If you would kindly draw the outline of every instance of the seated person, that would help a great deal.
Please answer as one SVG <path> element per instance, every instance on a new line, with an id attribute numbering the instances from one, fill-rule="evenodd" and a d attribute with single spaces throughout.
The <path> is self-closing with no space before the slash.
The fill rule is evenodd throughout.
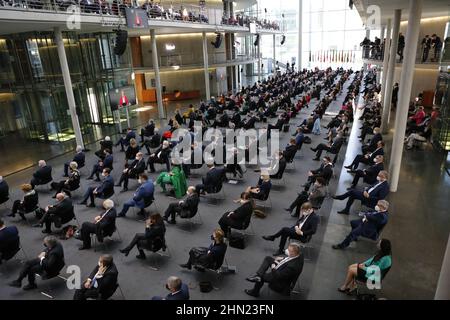
<path id="1" fill-rule="evenodd" d="M 154 134 L 148 139 L 146 139 L 143 145 L 146 149 L 147 151 L 147 155 L 151 155 L 150 148 L 158 148 L 160 145 L 162 140 L 162 136 L 160 135 L 158 127 L 154 129 Z"/>
<path id="2" fill-rule="evenodd" d="M 100 257 L 98 263 L 89 276 L 82 285 L 80 289 L 75 290 L 73 300 L 85 300 L 88 298 L 99 300 L 97 299 L 105 300 L 113 295 L 117 287 L 118 271 L 113 261 L 113 256 L 109 254 L 105 254 Z"/>
<path id="3" fill-rule="evenodd" d="M 116 186 L 121 187 L 123 181 L 124 185 L 124 186 L 121 192 L 125 192 L 128 191 L 128 183 L 129 179 L 137 179 L 141 173 L 144 173 L 146 167 L 145 160 L 143 154 L 144 153 L 139 152 L 135 155 L 135 159 L 130 165 L 126 166 L 122 173 L 122 174 L 118 183 Z"/>
<path id="4" fill-rule="evenodd" d="M 370 142 L 369 143 L 362 146 L 362 151 L 364 154 L 373 152 L 377 149 L 377 145 L 379 141 L 382 141 L 381 129 L 379 127 L 375 127 L 373 131 L 374 135 L 370 140 Z"/>
<path id="5" fill-rule="evenodd" d="M 34 190 L 36 185 L 43 185 L 48 183 L 52 181 L 53 180 L 52 175 L 52 167 L 47 165 L 45 161 L 41 159 L 38 163 L 39 168 L 38 169 L 33 175 L 33 177 L 30 182 L 30 184 Z"/>
<path id="6" fill-rule="evenodd" d="M 274 165 L 269 168 L 270 178 L 273 179 L 282 179 L 285 170 L 287 165 L 287 161 L 285 157 L 283 152 L 279 150 L 279 151 L 275 153 L 274 161 L 275 159 Z"/>
<path id="7" fill-rule="evenodd" d="M 380 171 L 377 177 L 377 183 L 374 184 L 368 187 L 365 187 L 363 191 L 355 189 L 351 189 L 347 192 L 345 194 L 334 196 L 333 199 L 340 200 L 348 199 L 346 206 L 343 210 L 336 212 L 339 214 L 349 214 L 351 206 L 355 200 L 360 200 L 362 204 L 367 206 L 373 209 L 379 200 L 384 200 L 389 193 L 388 172 L 383 170 L 384 171 Z"/>
<path id="8" fill-rule="evenodd" d="M 318 169 L 309 171 L 308 173 L 308 177 L 307 181 L 304 185 L 305 189 L 305 191 L 308 191 L 312 183 L 313 184 L 316 180 L 316 179 L 320 177 L 324 179 L 326 185 L 327 185 L 333 174 L 333 168 L 331 160 L 331 158 L 327 156 L 325 156 L 321 165 Z"/>
<path id="9" fill-rule="evenodd" d="M 147 139 L 148 138 L 154 135 L 155 128 L 155 124 L 153 119 L 150 119 L 148 123 L 145 127 L 141 129 L 141 143 L 145 143 Z"/>
<path id="10" fill-rule="evenodd" d="M 252 216 L 254 207 L 253 200 L 248 192 L 242 192 L 240 198 L 238 202 L 241 206 L 233 211 L 227 212 L 221 217 L 218 223 L 224 233 L 226 238 L 230 237 L 231 228 L 242 230 L 247 228 L 250 223 L 251 216 Z"/>
<path id="11" fill-rule="evenodd" d="M 412 133 L 405 139 L 406 147 L 407 150 L 411 150 L 417 142 L 425 142 L 430 138 L 432 133 L 431 126 L 427 126 L 424 132 L 420 132 Z"/>
<path id="12" fill-rule="evenodd" d="M 25 215 L 27 213 L 33 212 L 37 207 L 39 201 L 38 194 L 32 187 L 30 184 L 22 184 L 20 187 L 24 194 L 23 200 L 15 200 L 12 209 L 12 213 L 7 216 L 11 217 L 15 217 L 16 213 L 17 213 L 21 216 L 22 220 L 26 220 Z"/>
<path id="13" fill-rule="evenodd" d="M 305 190 L 298 194 L 297 198 L 294 201 L 288 208 L 284 209 L 291 214 L 295 207 L 295 212 L 290 216 L 295 217 L 299 216 L 301 206 L 306 202 L 310 202 L 313 208 L 319 208 L 324 199 L 326 195 L 326 183 L 323 177 L 318 177 L 314 183 L 312 188 L 309 192 Z"/>
<path id="14" fill-rule="evenodd" d="M 374 256 L 362 263 L 356 263 L 349 266 L 344 284 L 338 288 L 338 291 L 350 295 L 357 289 L 356 280 L 366 283 L 370 280 L 377 283 L 381 283 L 383 276 L 392 264 L 392 253 L 390 240 L 382 239 L 377 245 L 379 250 Z M 381 279 L 375 279 L 377 275 L 381 276 Z M 379 269 L 380 273 L 377 273 Z"/>
<path id="15" fill-rule="evenodd" d="M 295 155 L 298 150 L 298 149 L 295 138 L 291 138 L 289 144 L 288 144 L 283 152 L 283 155 L 287 162 L 292 162 L 294 159 Z"/>
<path id="16" fill-rule="evenodd" d="M 143 249 L 151 250 L 151 251 L 155 252 L 159 250 L 165 246 L 165 233 L 166 231 L 163 219 L 162 218 L 159 213 L 153 213 L 145 223 L 145 233 L 140 233 L 136 234 L 130 244 L 119 251 L 128 257 L 130 251 L 135 247 L 136 245 L 139 253 L 136 257 L 138 259 L 147 259 Z"/>
<path id="17" fill-rule="evenodd" d="M 235 178 L 238 174 L 240 178 L 242 178 L 244 174 L 243 170 L 239 162 L 239 150 L 233 146 L 232 150 L 233 154 L 232 155 L 227 161 L 225 167 L 227 173 L 232 173 L 234 178 Z"/>
<path id="18" fill-rule="evenodd" d="M 331 144 L 326 145 L 324 144 L 320 144 L 315 148 L 311 148 L 312 152 L 316 152 L 316 157 L 312 160 L 319 161 L 323 150 L 330 152 L 328 153 L 336 154 L 338 153 L 340 149 L 344 142 L 344 138 L 342 133 L 338 133 L 336 137 Z"/>
<path id="19" fill-rule="evenodd" d="M 191 173 L 191 169 L 198 169 L 202 167 L 203 165 L 203 151 L 201 146 L 196 142 L 195 142 L 191 145 L 191 149 L 190 158 L 186 157 L 187 158 L 183 159 L 182 168 L 187 178 L 189 177 Z"/>
<path id="20" fill-rule="evenodd" d="M 213 128 L 220 127 L 228 127 L 230 119 L 229 121 L 229 118 L 227 112 L 224 112 L 217 120 L 216 119 L 212 125 Z"/>
<path id="21" fill-rule="evenodd" d="M 112 154 L 113 146 L 113 144 L 110 137 L 109 136 L 105 136 L 104 140 L 100 141 L 100 150 L 96 151 L 95 154 L 97 157 L 103 160 L 105 158 L 105 154 L 104 151 L 106 150 L 110 150 L 110 152 L 108 153 Z"/>
<path id="22" fill-rule="evenodd" d="M 225 178 L 225 172 L 224 168 L 219 168 L 215 167 L 213 163 L 207 163 L 208 171 L 205 177 L 202 178 L 202 183 L 195 186 L 197 194 L 214 193 L 219 192 L 222 187 L 222 184 Z"/>
<path id="23" fill-rule="evenodd" d="M 379 172 L 384 169 L 384 163 L 383 165 L 384 157 L 381 155 L 379 155 L 375 157 L 373 165 L 372 165 L 366 169 L 362 170 L 350 171 L 350 173 L 354 173 L 355 175 L 351 185 L 349 189 L 357 188 L 356 187 L 360 178 L 363 178 L 364 183 L 373 184 L 377 182 L 377 177 Z"/>
<path id="24" fill-rule="evenodd" d="M 226 254 L 227 246 L 224 242 L 224 232 L 220 229 L 215 229 L 211 238 L 213 241 L 208 248 L 204 247 L 196 247 L 191 249 L 189 253 L 189 258 L 187 263 L 179 265 L 180 267 L 185 268 L 190 270 L 193 266 L 200 271 L 205 269 L 209 269 L 218 270 L 222 265 Z"/>
<path id="25" fill-rule="evenodd" d="M 244 292 L 251 296 L 258 297 L 261 288 L 263 287 L 264 283 L 269 283 L 269 287 L 275 291 L 282 293 L 290 293 L 292 284 L 298 278 L 301 273 L 303 268 L 304 258 L 300 251 L 300 246 L 296 243 L 291 243 L 286 250 L 287 257 L 278 257 L 274 258 L 267 255 L 255 275 L 245 279 L 255 283 L 253 289 L 246 289 Z"/>
<path id="26" fill-rule="evenodd" d="M 0 204 L 2 204 L 8 201 L 9 199 L 9 187 L 6 181 L 6 179 L 5 181 L 1 175 L 0 177 Z"/>
<path id="27" fill-rule="evenodd" d="M 111 170 L 107 168 L 104 168 L 102 174 L 104 178 L 100 186 L 94 187 L 90 186 L 87 190 L 80 205 L 86 205 L 89 207 L 95 207 L 94 201 L 95 197 L 102 199 L 106 199 L 110 197 L 114 194 L 114 182 L 113 178 L 110 174 Z M 88 206 L 87 204 L 88 197 L 90 199 L 90 203 Z"/>
<path id="28" fill-rule="evenodd" d="M 35 281 L 35 274 L 39 274 L 44 278 L 48 279 L 57 276 L 65 265 L 64 256 L 64 251 L 62 246 L 54 236 L 46 236 L 44 239 L 44 243 L 45 249 L 36 258 L 26 261 L 25 264 L 21 270 L 17 279 L 8 284 L 12 287 L 21 288 L 22 286 L 22 280 L 26 277 L 28 277 L 28 285 L 24 286 L 22 290 L 30 290 L 38 288 Z"/>
<path id="29" fill-rule="evenodd" d="M 104 153 L 105 156 L 103 160 L 99 160 L 97 164 L 94 165 L 92 171 L 90 175 L 87 179 L 89 180 L 93 179 L 94 173 L 96 176 L 96 181 L 100 181 L 100 176 L 99 178 L 100 173 L 102 173 L 104 169 L 108 168 L 111 172 L 113 169 L 113 155 L 112 155 L 110 150 L 105 148 Z"/>
<path id="30" fill-rule="evenodd" d="M 72 220 L 75 217 L 73 205 L 71 199 L 67 197 L 62 193 L 57 193 L 56 198 L 57 202 L 53 205 L 47 206 L 44 211 L 45 212 L 40 220 L 37 224 L 33 225 L 33 227 L 42 227 L 45 223 L 45 228 L 41 233 L 51 233 L 51 224 L 54 223 L 57 228 L 61 227 L 61 225 L 65 224 Z"/>
<path id="31" fill-rule="evenodd" d="M 115 225 L 116 215 L 116 210 L 114 207 L 114 201 L 108 199 L 103 202 L 103 208 L 106 210 L 100 215 L 95 217 L 93 223 L 89 222 L 84 222 L 81 227 L 80 232 L 83 245 L 78 250 L 85 250 L 91 248 L 91 234 L 95 234 L 99 242 L 103 242 L 104 236 L 111 236 L 116 229 L 116 223 Z"/>
<path id="32" fill-rule="evenodd" d="M 139 152 L 140 148 L 136 140 L 137 139 L 131 138 L 128 146 L 125 152 L 125 164 L 128 165 L 128 161 L 130 160 L 134 160 L 136 156 L 137 153 Z"/>
<path id="33" fill-rule="evenodd" d="M 123 152 L 125 152 L 125 151 L 124 147 L 129 145 L 131 139 L 135 139 L 136 137 L 136 133 L 130 128 L 127 129 L 127 133 L 126 135 L 121 137 L 115 145 L 116 146 L 118 146 L 120 144 L 122 153 Z"/>
<path id="34" fill-rule="evenodd" d="M 303 129 L 301 128 L 297 128 L 295 135 L 295 142 L 298 150 L 300 150 L 301 149 L 306 137 L 303 132 Z"/>
<path id="35" fill-rule="evenodd" d="M 265 201 L 268 197 L 269 196 L 272 185 L 271 181 L 270 180 L 270 176 L 266 174 L 261 174 L 261 175 L 258 181 L 257 186 L 253 187 L 249 186 L 246 190 L 246 192 L 250 193 L 251 198 Z"/>
<path id="36" fill-rule="evenodd" d="M 157 177 L 156 183 L 159 184 L 163 191 L 166 192 L 166 184 L 169 184 L 173 186 L 173 190 L 171 190 L 171 194 L 174 194 L 176 198 L 181 198 L 186 194 L 187 188 L 186 176 L 185 176 L 184 172 L 179 164 L 172 159 L 172 170 L 169 172 L 163 172 Z"/>
<path id="37" fill-rule="evenodd" d="M 172 276 L 167 279 L 166 288 L 166 289 L 170 291 L 170 293 L 164 298 L 160 296 L 155 296 L 151 299 L 153 300 L 188 300 L 190 299 L 189 294 L 189 289 L 187 285 L 181 281 L 181 279 L 175 276 Z"/>
<path id="38" fill-rule="evenodd" d="M 175 218 L 177 214 L 182 218 L 191 218 L 196 215 L 197 211 L 198 211 L 199 197 L 195 190 L 195 186 L 190 186 L 187 190 L 187 195 L 185 199 L 180 201 L 169 204 L 169 205 L 164 215 L 164 220 L 170 224 L 175 224 L 176 222 Z M 171 218 L 169 221 L 169 217 Z"/>
<path id="39" fill-rule="evenodd" d="M 274 254 L 275 256 L 283 254 L 285 245 L 288 238 L 298 240 L 304 243 L 309 242 L 312 236 L 316 233 L 319 222 L 319 217 L 315 214 L 314 209 L 309 201 L 302 204 L 299 218 L 296 224 L 292 227 L 285 227 L 279 230 L 276 234 L 269 236 L 263 236 L 263 240 L 274 241 L 276 238 L 281 237 L 279 245 L 279 249 Z"/>
<path id="40" fill-rule="evenodd" d="M 81 146 L 77 146 L 76 149 L 76 153 L 72 161 L 77 163 L 78 170 L 85 166 L 85 155 Z M 70 163 L 72 162 L 66 162 L 64 165 L 64 177 L 68 177 L 69 175 L 69 171 Z"/>
<path id="41" fill-rule="evenodd" d="M 19 234 L 18 230 L 16 226 L 9 226 L 7 227 L 2 219 L 0 219 L 0 265 L 4 259 L 6 261 L 12 258 L 20 249 L 20 241 Z"/>
<path id="42" fill-rule="evenodd" d="M 350 223 L 352 230 L 342 242 L 338 244 L 332 246 L 333 249 L 344 249 L 348 247 L 352 241 L 357 241 L 358 237 L 361 236 L 374 240 L 378 239 L 379 233 L 382 229 L 387 224 L 388 220 L 388 213 L 389 203 L 385 200 L 379 200 L 375 207 L 375 211 L 369 212 L 362 212 L 361 214 L 362 218 L 355 220 L 350 221 Z"/>
<path id="43" fill-rule="evenodd" d="M 56 191 L 54 196 L 52 197 L 55 198 L 57 194 L 63 191 L 70 197 L 71 195 L 70 191 L 74 191 L 80 187 L 80 173 L 78 170 L 78 166 L 77 162 L 73 161 L 70 164 L 70 174 L 66 180 L 51 183 L 51 188 Z"/>
<path id="44" fill-rule="evenodd" d="M 116 217 L 125 217 L 127 212 L 130 207 L 136 207 L 140 209 L 140 214 L 144 217 L 145 213 L 144 209 L 152 204 L 154 200 L 154 184 L 152 180 L 148 178 L 147 174 L 141 173 L 139 177 L 138 181 L 140 185 L 134 194 L 132 199 L 124 203 L 123 207 L 121 211 Z"/>
<path id="45" fill-rule="evenodd" d="M 170 171 L 170 164 L 169 159 L 171 151 L 170 147 L 169 146 L 169 141 L 165 140 L 164 142 L 163 140 L 162 146 L 157 149 L 153 154 L 151 154 L 147 162 L 147 167 L 149 167 L 151 173 L 154 173 L 155 171 L 154 163 L 166 164 L 167 170 L 168 171 Z"/>
<path id="46" fill-rule="evenodd" d="M 380 155 L 384 155 L 384 145 L 385 145 L 383 141 L 379 141 L 377 144 L 377 148 L 372 152 L 371 152 L 364 154 L 358 154 L 354 159 L 350 165 L 343 167 L 349 170 L 356 170 L 361 162 L 362 163 L 368 165 L 369 165 L 373 163 L 376 156 Z"/>

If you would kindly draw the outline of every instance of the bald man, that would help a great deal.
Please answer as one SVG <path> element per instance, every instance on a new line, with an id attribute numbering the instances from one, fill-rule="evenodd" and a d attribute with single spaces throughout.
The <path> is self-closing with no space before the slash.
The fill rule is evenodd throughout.
<path id="1" fill-rule="evenodd" d="M 34 189 L 36 185 L 41 185 L 46 184 L 52 181 L 52 167 L 46 164 L 45 160 L 40 160 L 38 163 L 39 168 L 38 169 L 33 175 L 33 177 L 30 182 L 30 183 L 33 188 Z"/>
<path id="2" fill-rule="evenodd" d="M 187 191 L 187 197 L 183 200 L 169 204 L 169 206 L 166 211 L 164 216 L 164 220 L 170 224 L 176 224 L 175 215 L 179 214 L 181 218 L 188 218 L 192 217 L 197 213 L 199 201 L 199 197 L 196 191 L 194 186 L 190 186 Z M 169 216 L 171 218 L 169 221 Z"/>
<path id="3" fill-rule="evenodd" d="M 71 199 L 63 193 L 58 193 L 56 196 L 56 202 L 54 205 L 50 205 L 45 208 L 45 212 L 42 218 L 34 227 L 42 227 L 45 223 L 45 228 L 41 233 L 51 233 L 51 225 L 53 222 L 57 228 L 64 224 L 68 222 L 74 218 L 74 214 L 73 205 Z"/>

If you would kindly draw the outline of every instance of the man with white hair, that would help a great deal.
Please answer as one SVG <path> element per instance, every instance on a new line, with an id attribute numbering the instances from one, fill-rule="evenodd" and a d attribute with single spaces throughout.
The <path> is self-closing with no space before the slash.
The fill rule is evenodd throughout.
<path id="1" fill-rule="evenodd" d="M 77 163 L 78 167 L 76 168 L 81 169 L 85 164 L 85 155 L 82 147 L 78 145 L 76 148 L 76 153 L 73 158 L 72 161 Z M 64 177 L 68 177 L 69 175 L 69 170 L 70 162 L 66 162 L 64 165 Z"/>
<path id="2" fill-rule="evenodd" d="M 181 279 L 175 276 L 171 276 L 167 279 L 166 288 L 166 289 L 170 291 L 170 293 L 164 298 L 160 296 L 155 296 L 151 299 L 153 300 L 188 300 L 190 299 L 189 294 L 189 289 L 187 285 L 181 281 Z"/>
<path id="3" fill-rule="evenodd" d="M 148 139 L 146 139 L 141 147 L 141 149 L 144 145 L 147 151 L 147 155 L 151 155 L 150 148 L 156 148 L 160 146 L 162 138 L 158 128 L 154 128 L 154 134 Z"/>
<path id="4" fill-rule="evenodd" d="M 167 170 L 169 173 L 170 169 L 170 163 L 169 158 L 171 151 L 169 141 L 165 140 L 165 142 L 164 140 L 161 147 L 160 147 L 152 154 L 150 156 L 147 163 L 147 167 L 149 167 L 151 173 L 154 173 L 155 171 L 154 163 L 166 164 Z"/>
<path id="5" fill-rule="evenodd" d="M 39 167 L 37 171 L 33 174 L 33 178 L 31 179 L 30 183 L 33 189 L 34 189 L 36 185 L 43 185 L 48 183 L 52 181 L 53 180 L 52 175 L 52 167 L 46 164 L 45 160 L 39 160 L 38 165 Z"/>
<path id="6" fill-rule="evenodd" d="M 67 223 L 75 217 L 73 207 L 72 200 L 63 193 L 59 193 L 55 196 L 57 201 L 54 205 L 50 205 L 45 208 L 45 213 L 41 219 L 37 224 L 33 225 L 33 227 L 42 227 L 45 223 L 45 228 L 41 233 L 51 233 L 51 225 L 53 222 L 58 229 L 62 225 Z"/>
<path id="7" fill-rule="evenodd" d="M 106 236 L 110 236 L 116 229 L 115 221 L 116 219 L 116 210 L 114 207 L 114 201 L 108 199 L 103 202 L 103 206 L 106 211 L 100 215 L 95 217 L 93 222 L 84 222 L 81 227 L 80 231 L 83 244 L 79 249 L 80 250 L 91 249 L 91 234 L 95 234 L 99 242 L 103 242 L 103 238 Z"/>
<path id="8" fill-rule="evenodd" d="M 4 177 L 0 176 L 0 204 L 2 204 L 8 201 L 9 199 L 9 187 L 7 183 L 3 178 Z"/>
<path id="9" fill-rule="evenodd" d="M 113 151 L 113 144 L 110 137 L 109 136 L 105 136 L 104 140 L 100 141 L 100 146 L 101 146 L 100 150 L 96 151 L 95 154 L 95 155 L 101 159 L 104 159 L 105 157 L 105 153 L 103 152 L 107 149 L 110 150 L 111 155 Z"/>

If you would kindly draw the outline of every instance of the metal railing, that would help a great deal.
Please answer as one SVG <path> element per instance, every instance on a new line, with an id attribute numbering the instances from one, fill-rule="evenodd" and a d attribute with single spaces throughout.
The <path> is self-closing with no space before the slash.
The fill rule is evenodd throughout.
<path id="1" fill-rule="evenodd" d="M 274 20 L 272 21 L 268 19 L 258 19 L 257 17 L 253 17 L 241 14 L 236 14 L 236 16 L 232 16 L 228 18 L 224 13 L 222 20 L 223 25 L 237 26 L 246 27 L 250 27 L 250 23 L 256 23 L 257 28 L 261 29 L 270 30 L 274 30 L 278 31 L 281 30 L 279 22 Z"/>
<path id="2" fill-rule="evenodd" d="M 193 53 L 180 53 L 178 54 L 173 54 L 161 55 L 159 58 L 159 63 L 160 67 L 178 67 L 193 66 L 197 65 L 202 66 L 203 64 L 203 59 L 199 59 L 198 56 Z M 250 60 L 257 59 L 257 57 L 248 56 L 244 55 L 238 55 L 232 59 L 227 59 L 225 52 L 221 53 L 208 54 L 208 59 L 209 65 L 230 63 L 237 62 L 245 62 Z"/>
<path id="3" fill-rule="evenodd" d="M 422 64 L 438 64 L 442 51 L 442 47 L 438 48 L 431 47 L 431 48 L 420 46 L 419 47 L 416 53 L 416 57 L 415 62 Z M 361 45 L 362 51 L 362 58 L 365 59 L 379 61 L 384 61 L 384 45 Z M 396 58 L 396 63 L 402 63 L 403 57 L 403 48 L 399 47 L 397 51 Z"/>

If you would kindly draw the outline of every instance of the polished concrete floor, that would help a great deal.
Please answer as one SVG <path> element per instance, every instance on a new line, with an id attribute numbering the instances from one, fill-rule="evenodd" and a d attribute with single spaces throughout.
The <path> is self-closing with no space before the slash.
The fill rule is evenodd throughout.
<path id="1" fill-rule="evenodd" d="M 136 232 L 143 232 L 144 226 L 130 210 L 126 219 L 118 219 L 117 224 L 123 241 L 119 242 L 116 235 L 113 242 L 105 248 L 100 247 L 98 252 L 91 250 L 78 252 L 80 241 L 73 239 L 63 241 L 66 257 L 66 265 L 79 265 L 85 278 L 97 263 L 98 256 L 103 252 L 113 253 L 119 272 L 119 282 L 127 299 L 147 299 L 154 295 L 166 294 L 165 281 L 169 275 L 178 275 L 191 287 L 191 299 L 252 299 L 242 291 L 252 285 L 244 279 L 256 271 L 265 255 L 272 255 L 277 244 L 260 239 L 262 235 L 270 234 L 285 226 L 291 226 L 296 222 L 283 209 L 293 199 L 306 179 L 308 170 L 317 168 L 319 163 L 312 160 L 313 154 L 305 144 L 296 160 L 296 169 L 289 169 L 283 184 L 271 191 L 272 206 L 266 219 L 251 218 L 256 235 L 247 237 L 247 247 L 243 250 L 228 248 L 226 256 L 228 264 L 237 266 L 237 273 L 218 277 L 214 274 L 182 270 L 177 264 L 186 262 L 189 249 L 194 246 L 208 246 L 212 229 L 217 228 L 217 222 L 224 212 L 235 208 L 233 201 L 245 187 L 256 183 L 258 175 L 249 169 L 243 182 L 236 185 L 225 184 L 226 199 L 216 205 L 202 199 L 199 210 L 204 224 L 195 226 L 193 232 L 181 220 L 176 226 L 168 225 L 166 237 L 172 258 L 149 256 L 145 262 L 134 258 L 136 251 L 126 258 L 117 251 L 128 243 Z M 442 170 L 443 157 L 432 150 L 405 152 L 398 193 L 389 195 L 391 219 L 382 236 L 391 240 L 393 245 L 393 267 L 386 278 L 380 295 L 389 299 L 432 299 L 436 285 L 450 227 L 448 212 L 449 192 L 449 178 Z M 348 264 L 365 260 L 375 252 L 375 244 L 360 240 L 345 251 L 333 251 L 331 245 L 343 239 L 350 229 L 348 221 L 355 216 L 343 217 L 335 213 L 343 207 L 343 202 L 327 198 L 321 210 L 322 219 L 318 231 L 311 242 L 312 249 L 308 251 L 309 258 L 300 277 L 300 294 L 293 295 L 291 299 L 351 299 L 335 290 L 343 281 Z M 0 268 L 0 299 L 48 299 L 40 291 L 28 292 L 5 285 L 17 276 L 21 264 L 19 260 L 15 260 Z M 351 176 L 341 169 L 343 163 L 348 163 L 359 150 L 359 143 L 356 138 L 358 125 L 354 124 L 347 147 L 342 152 L 335 169 L 336 178 L 331 181 L 330 188 L 331 194 L 342 191 L 349 185 Z M 42 248 L 43 235 L 40 231 L 14 219 L 6 218 L 7 209 L 0 207 L 0 213 L 5 219 L 7 224 L 16 224 L 20 230 L 22 243 L 28 257 L 35 257 Z M 59 278 L 38 284 L 41 290 L 49 291 L 57 299 L 70 299 L 73 294 Z M 29 180 L 32 168 L 6 178 L 13 188 L 14 199 L 19 198 L 18 184 Z M 101 212 L 99 206 L 94 209 L 76 205 L 76 212 L 79 222 L 90 221 Z M 155 194 L 158 210 L 163 211 L 172 200 L 165 196 L 158 187 Z M 209 293 L 200 293 L 198 282 L 210 278 L 216 290 Z M 62 169 L 62 163 L 71 157 L 67 156 L 49 161 L 54 167 L 54 179 L 58 177 Z M 118 179 L 123 156 L 116 148 L 114 178 Z M 39 194 L 41 207 L 52 203 L 51 193 L 44 190 Z M 264 288 L 259 299 L 277 299 L 282 298 Z M 309 110 L 304 110 L 292 123 L 300 123 L 307 115 L 316 102 L 314 99 Z M 328 112 L 333 113 L 339 109 L 344 95 L 330 106 Z M 120 205 L 132 196 L 132 192 L 118 194 Z M 312 146 L 324 141 L 323 136 L 312 136 Z M 283 133 L 280 145 L 288 143 L 291 134 Z M 200 181 L 200 175 L 189 180 L 189 184 L 194 185 Z M 80 201 L 81 192 L 74 192 L 74 202 Z M 83 179 L 83 191 L 90 185 L 96 185 Z M 90 151 L 88 168 L 94 161 L 94 155 Z M 327 115 L 322 122 L 324 126 L 331 118 Z M 155 264 L 159 266 L 158 272 L 149 267 Z M 86 168 L 82 177 L 88 176 Z M 136 185 L 132 181 L 130 191 Z M 157 173 L 150 175 L 154 180 Z"/>

